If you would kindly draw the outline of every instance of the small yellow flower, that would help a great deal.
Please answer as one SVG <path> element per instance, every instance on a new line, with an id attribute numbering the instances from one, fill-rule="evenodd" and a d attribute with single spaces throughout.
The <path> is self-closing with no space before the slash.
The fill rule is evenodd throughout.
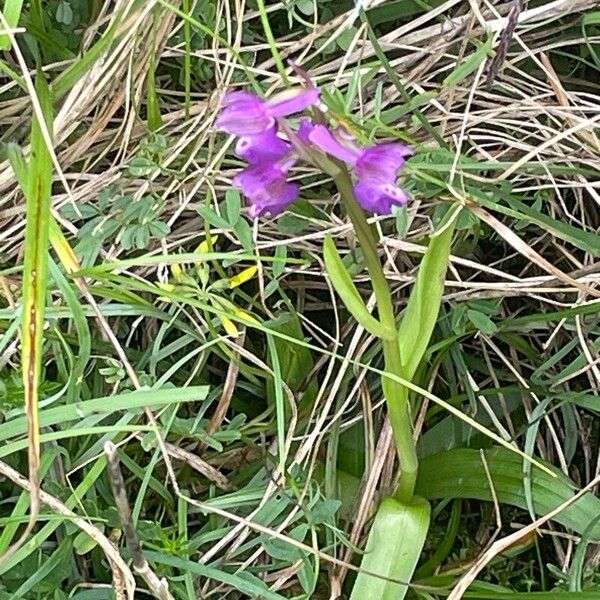
<path id="1" fill-rule="evenodd" d="M 231 289 L 237 287 L 242 284 L 254 277 L 258 270 L 257 266 L 253 266 L 245 269 L 236 275 L 229 279 L 229 288 Z"/>
<path id="2" fill-rule="evenodd" d="M 237 308 L 234 312 L 234 315 L 242 321 L 246 321 L 250 323 L 259 325 L 260 321 L 248 313 L 241 309 Z"/>
<path id="3" fill-rule="evenodd" d="M 240 334 L 234 323 L 230 319 L 224 316 L 218 316 L 227 334 L 236 337 Z"/>
<path id="4" fill-rule="evenodd" d="M 218 234 L 210 237 L 210 246 L 207 238 L 199 244 L 194 253 L 201 254 L 209 252 L 210 248 L 215 244 L 218 239 Z"/>
<path id="5" fill-rule="evenodd" d="M 175 264 L 171 265 L 171 272 L 174 278 L 177 282 L 182 282 L 184 275 L 183 271 L 180 265 L 178 264 Z"/>

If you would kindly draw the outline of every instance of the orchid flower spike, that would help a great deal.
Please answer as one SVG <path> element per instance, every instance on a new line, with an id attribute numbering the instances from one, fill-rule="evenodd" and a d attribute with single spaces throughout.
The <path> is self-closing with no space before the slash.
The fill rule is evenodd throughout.
<path id="1" fill-rule="evenodd" d="M 242 91 L 231 92 L 225 95 L 223 103 L 224 108 L 215 123 L 217 128 L 231 134 L 243 136 L 260 134 L 275 127 L 277 117 L 283 117 L 300 112 L 313 105 L 317 102 L 320 94 L 319 89 L 314 88 L 295 88 L 268 100 L 264 100 L 253 94 Z"/>
<path id="2" fill-rule="evenodd" d="M 382 215 L 390 214 L 393 205 L 405 205 L 409 199 L 407 193 L 396 185 L 397 172 L 404 166 L 406 158 L 413 154 L 413 149 L 403 143 L 393 142 L 376 144 L 362 149 L 352 141 L 347 133 L 340 130 L 335 137 L 326 126 L 316 124 L 308 136 L 311 142 L 324 152 L 351 165 L 357 179 L 354 189 L 356 197 L 362 208 L 370 212 Z"/>

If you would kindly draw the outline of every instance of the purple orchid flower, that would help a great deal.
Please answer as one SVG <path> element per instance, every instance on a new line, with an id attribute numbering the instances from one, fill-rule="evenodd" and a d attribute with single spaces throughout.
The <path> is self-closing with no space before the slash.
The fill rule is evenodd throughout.
<path id="1" fill-rule="evenodd" d="M 245 136 L 260 134 L 274 127 L 277 118 L 300 112 L 317 102 L 320 93 L 317 88 L 298 89 L 298 88 L 268 100 L 264 100 L 253 94 L 242 91 L 231 92 L 225 95 L 223 103 L 224 109 L 215 122 L 216 128 L 231 134 Z"/>
<path id="2" fill-rule="evenodd" d="M 249 166 L 233 178 L 233 185 L 242 191 L 251 203 L 249 213 L 252 219 L 267 213 L 274 217 L 279 214 L 297 199 L 301 191 L 297 184 L 288 183 L 287 179 L 289 170 L 296 160 L 291 158 L 274 163 L 258 162 Z"/>
<path id="3" fill-rule="evenodd" d="M 240 137 L 236 145 L 235 154 L 248 162 L 249 166 L 240 172 L 233 180 L 233 185 L 241 190 L 250 203 L 249 215 L 253 218 L 268 213 L 272 216 L 276 216 L 299 197 L 299 185 L 287 183 L 288 172 L 295 162 L 295 158 L 291 157 L 293 149 L 291 144 L 278 136 L 276 128 L 273 127 L 265 131 L 254 135 L 248 135 Z"/>
<path id="4" fill-rule="evenodd" d="M 239 157 L 245 159 L 249 164 L 268 163 L 276 162 L 284 158 L 292 149 L 292 145 L 278 136 L 276 128 L 274 127 L 258 134 L 241 136 L 238 141 L 235 148 L 235 154 Z"/>
<path id="5" fill-rule="evenodd" d="M 365 210 L 382 215 L 390 214 L 393 205 L 401 206 L 406 204 L 409 198 L 405 191 L 396 186 L 397 173 L 404 166 L 406 158 L 413 154 L 413 149 L 404 144 L 395 142 L 378 144 L 364 148 L 359 148 L 343 130 L 336 131 L 338 139 L 324 125 L 315 125 L 308 137 L 310 141 L 323 151 L 351 165 L 357 178 L 354 189 L 358 202 Z"/>

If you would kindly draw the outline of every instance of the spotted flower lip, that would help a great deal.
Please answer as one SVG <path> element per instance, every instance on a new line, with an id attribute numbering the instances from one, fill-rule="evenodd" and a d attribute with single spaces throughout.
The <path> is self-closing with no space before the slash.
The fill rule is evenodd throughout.
<path id="1" fill-rule="evenodd" d="M 289 159 L 278 163 L 262 163 L 252 164 L 237 174 L 233 181 L 233 185 L 242 191 L 250 202 L 249 214 L 253 219 L 266 213 L 276 217 L 299 197 L 300 189 L 297 184 L 288 183 L 287 179 L 289 170 L 296 159 Z"/>
<path id="2" fill-rule="evenodd" d="M 313 105 L 318 101 L 320 93 L 317 88 L 295 88 L 273 98 L 266 100 L 248 92 L 242 91 L 231 92 L 225 95 L 223 102 L 223 110 L 215 123 L 216 128 L 228 133 L 241 136 L 256 135 L 264 132 L 274 127 L 276 119 L 300 112 Z"/>
<path id="3" fill-rule="evenodd" d="M 334 136 L 329 129 L 322 125 L 316 125 L 308 135 L 310 141 L 322 151 L 351 165 L 357 178 L 357 182 L 354 187 L 356 197 L 360 205 L 369 212 L 380 214 L 390 214 L 393 205 L 405 205 L 408 201 L 408 195 L 396 185 L 397 172 L 404 166 L 407 157 L 413 155 L 413 149 L 406 145 L 398 142 L 381 143 L 364 148 L 358 146 L 343 132 L 337 136 L 341 141 Z"/>

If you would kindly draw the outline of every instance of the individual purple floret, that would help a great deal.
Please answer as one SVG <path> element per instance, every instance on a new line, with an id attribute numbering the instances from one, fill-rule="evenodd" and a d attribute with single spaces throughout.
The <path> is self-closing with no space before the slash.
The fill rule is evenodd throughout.
<path id="1" fill-rule="evenodd" d="M 307 146 L 311 144 L 309 137 L 313 130 L 315 126 L 309 118 L 304 117 L 299 120 L 299 127 L 296 134 L 303 144 Z"/>
<path id="2" fill-rule="evenodd" d="M 274 98 L 267 100 L 262 99 L 248 92 L 240 91 L 232 92 L 225 95 L 223 102 L 224 109 L 217 119 L 215 124 L 217 128 L 231 134 L 243 136 L 260 134 L 274 127 L 276 118 L 286 116 L 303 111 L 317 102 L 319 97 L 319 90 L 315 88 L 300 89 L 296 88 Z"/>
<path id="3" fill-rule="evenodd" d="M 291 144 L 285 141 L 277 135 L 277 131 L 274 127 L 263 132 L 252 135 L 246 135 L 239 138 L 235 148 L 235 154 L 239 157 L 245 159 L 249 164 L 268 163 L 276 162 L 282 159 L 290 152 L 292 148 Z"/>
<path id="4" fill-rule="evenodd" d="M 356 197 L 360 205 L 367 211 L 383 215 L 391 213 L 392 205 L 403 205 L 407 203 L 408 199 L 407 193 L 396 185 L 397 172 L 404 166 L 406 158 L 413 154 L 413 149 L 404 144 L 395 142 L 377 144 L 366 148 L 360 148 L 342 131 L 338 132 L 339 141 L 324 125 L 315 125 L 309 136 L 309 140 L 324 152 L 333 156 L 351 165 L 357 178 L 357 182 L 354 187 Z"/>
<path id="5" fill-rule="evenodd" d="M 275 127 L 258 134 L 239 137 L 235 150 L 236 155 L 246 160 L 250 164 L 233 179 L 233 185 L 241 190 L 250 202 L 249 214 L 252 218 L 268 213 L 274 216 L 280 213 L 299 196 L 299 185 L 287 183 L 288 172 L 296 160 L 291 155 L 293 150 L 292 145 L 278 136 Z"/>
<path id="6" fill-rule="evenodd" d="M 271 163 L 261 162 L 251 165 L 239 173 L 233 180 L 233 185 L 241 190 L 251 203 L 249 213 L 252 219 L 267 213 L 272 216 L 276 216 L 297 199 L 301 190 L 298 185 L 287 182 L 288 172 L 296 160 L 292 158 L 278 163 Z"/>

